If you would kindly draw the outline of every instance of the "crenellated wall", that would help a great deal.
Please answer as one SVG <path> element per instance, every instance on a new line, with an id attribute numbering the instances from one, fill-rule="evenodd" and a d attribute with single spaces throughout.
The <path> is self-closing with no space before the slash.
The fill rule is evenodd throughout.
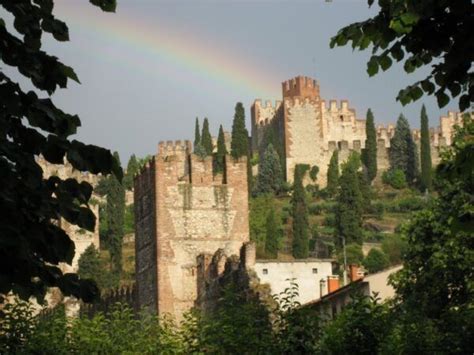
<path id="1" fill-rule="evenodd" d="M 226 155 L 224 174 L 213 174 L 211 157 L 203 159 L 192 154 L 190 142 L 178 142 L 159 143 L 159 152 L 146 168 L 135 179 L 137 283 L 139 306 L 147 305 L 160 315 L 168 313 L 180 320 L 182 314 L 194 306 L 198 295 L 197 276 L 197 257 L 202 254 L 213 254 L 220 248 L 228 255 L 238 254 L 242 244 L 249 241 L 248 210 L 247 164 L 245 158 L 237 161 Z"/>
<path id="2" fill-rule="evenodd" d="M 291 182 L 296 164 L 308 164 L 312 166 L 317 165 L 319 169 L 317 182 L 321 188 L 325 186 L 328 165 L 334 149 L 339 149 L 339 163 L 345 162 L 351 151 L 362 152 L 365 148 L 366 132 L 364 119 L 358 119 L 355 110 L 350 107 L 347 100 L 337 101 L 331 99 L 328 103 L 320 98 L 320 89 L 316 81 L 307 77 L 299 76 L 282 83 L 283 104 L 278 102 L 274 107 L 270 102 L 263 106 L 261 100 L 256 100 L 252 106 L 252 152 L 261 152 L 265 149 L 264 134 L 269 125 L 280 128 L 276 131 L 283 145 L 286 179 Z M 454 126 L 462 123 L 462 113 L 448 112 L 448 115 L 440 118 L 440 127 L 430 129 L 431 149 L 431 154 L 434 165 L 438 163 L 440 158 L 440 148 L 451 145 Z M 389 168 L 388 156 L 390 147 L 390 142 L 395 132 L 395 126 L 391 124 L 385 127 L 381 125 L 376 127 L 378 148 L 377 157 L 379 174 Z M 413 137 L 419 151 L 420 143 L 420 130 L 413 130 Z M 308 176 L 305 183 L 312 183 Z"/>

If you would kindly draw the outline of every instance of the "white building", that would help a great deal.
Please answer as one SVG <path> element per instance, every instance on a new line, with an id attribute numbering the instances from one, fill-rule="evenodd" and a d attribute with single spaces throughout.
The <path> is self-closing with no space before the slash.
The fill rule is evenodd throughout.
<path id="1" fill-rule="evenodd" d="M 265 260 L 258 260 L 255 262 L 254 269 L 262 284 L 269 284 L 272 294 L 279 294 L 289 287 L 292 281 L 298 285 L 299 293 L 299 297 L 297 301 L 303 304 L 320 298 L 321 293 L 320 288 L 321 280 L 327 280 L 328 276 L 332 275 L 332 259 L 303 259 L 301 260 L 287 261 Z"/>

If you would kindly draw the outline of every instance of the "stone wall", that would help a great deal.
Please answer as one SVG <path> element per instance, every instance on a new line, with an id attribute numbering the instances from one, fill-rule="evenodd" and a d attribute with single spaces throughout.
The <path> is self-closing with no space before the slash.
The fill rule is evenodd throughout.
<path id="1" fill-rule="evenodd" d="M 100 244 L 99 235 L 99 207 L 97 203 L 90 203 L 89 206 L 96 218 L 96 222 L 94 231 L 89 231 L 78 227 L 69 223 L 65 219 L 61 218 L 58 225 L 67 233 L 75 245 L 75 254 L 71 265 L 67 264 L 61 264 L 60 266 L 63 272 L 78 272 L 78 261 L 83 252 L 91 245 L 94 245 L 96 249 L 99 249 Z M 40 156 L 37 160 L 43 171 L 43 176 L 45 180 L 51 176 L 57 176 L 63 180 L 71 178 L 75 179 L 80 182 L 87 182 L 95 187 L 100 179 L 100 175 L 91 174 L 86 172 L 81 172 L 73 168 L 70 163 L 65 160 L 63 165 L 50 163 Z M 97 196 L 93 194 L 91 200 L 98 200 Z"/>
<path id="2" fill-rule="evenodd" d="M 273 125 L 282 128 L 277 131 L 280 139 L 284 144 L 284 152 L 285 172 L 287 180 L 292 182 L 295 164 L 302 164 L 317 165 L 319 169 L 317 182 L 321 188 L 327 184 L 327 170 L 330 159 L 335 149 L 339 150 L 339 163 L 345 162 L 351 151 L 361 152 L 365 147 L 366 134 L 365 129 L 365 120 L 357 118 L 355 110 L 350 108 L 347 100 L 343 100 L 338 104 L 336 100 L 330 100 L 328 105 L 320 98 L 318 85 L 314 79 L 300 76 L 282 83 L 283 106 L 278 102 L 274 107 L 269 102 L 264 106 L 260 100 L 256 100 L 251 108 L 252 118 L 252 149 L 254 153 L 266 145 L 263 140 L 266 127 Z M 433 165 L 440 161 L 440 151 L 443 147 L 451 145 L 454 125 L 462 123 L 461 113 L 448 112 L 447 116 L 441 117 L 439 127 L 430 129 Z M 395 131 L 395 125 L 383 126 L 379 125 L 376 129 L 377 133 L 377 158 L 379 175 L 390 167 L 388 159 L 390 145 L 390 140 L 393 136 Z M 420 143 L 420 130 L 413 130 L 413 137 L 419 149 Z M 311 183 L 308 177 L 304 183 Z"/>
<path id="3" fill-rule="evenodd" d="M 183 313 L 193 307 L 198 296 L 197 275 L 197 257 L 202 254 L 213 254 L 221 248 L 227 255 L 239 254 L 242 244 L 249 240 L 248 219 L 248 197 L 246 160 L 235 161 L 227 155 L 225 162 L 224 174 L 213 174 L 211 157 L 203 159 L 191 154 L 191 146 L 189 142 L 176 141 L 159 144 L 159 152 L 146 168 L 135 179 L 136 244 L 137 266 L 137 283 L 139 306 L 146 305 L 161 315 L 167 312 L 179 320 Z"/>

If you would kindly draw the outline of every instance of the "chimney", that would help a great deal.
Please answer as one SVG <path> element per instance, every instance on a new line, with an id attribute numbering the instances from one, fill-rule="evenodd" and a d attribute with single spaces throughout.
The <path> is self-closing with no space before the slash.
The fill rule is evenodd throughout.
<path id="1" fill-rule="evenodd" d="M 331 293 L 339 289 L 339 276 L 335 275 L 332 275 L 327 277 L 327 287 L 328 293 Z"/>
<path id="2" fill-rule="evenodd" d="M 349 267 L 349 273 L 350 281 L 353 282 L 363 278 L 364 276 L 364 274 L 359 265 L 355 264 L 350 264 Z"/>

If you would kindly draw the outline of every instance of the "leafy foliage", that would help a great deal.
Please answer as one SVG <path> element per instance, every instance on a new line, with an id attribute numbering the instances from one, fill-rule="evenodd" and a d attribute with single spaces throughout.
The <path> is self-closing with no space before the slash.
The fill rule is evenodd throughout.
<path id="1" fill-rule="evenodd" d="M 407 119 L 401 114 L 398 119 L 393 138 L 391 139 L 389 157 L 391 170 L 399 169 L 403 171 L 408 183 L 411 185 L 418 176 L 416 148 Z"/>
<path id="2" fill-rule="evenodd" d="M 280 192 L 282 187 L 283 181 L 283 176 L 281 167 L 280 163 L 280 159 L 272 144 L 269 144 L 266 150 L 262 160 L 259 165 L 259 169 L 255 189 L 255 194 L 262 194 L 271 193 L 276 194 Z"/>
<path id="3" fill-rule="evenodd" d="M 292 216 L 293 220 L 292 227 L 293 232 L 292 251 L 294 257 L 298 259 L 301 258 L 307 258 L 309 253 L 309 236 L 310 234 L 308 216 L 308 210 L 306 198 L 306 193 L 303 184 L 304 175 L 309 168 L 309 165 L 297 164 L 294 171 L 293 193 L 291 201 L 292 207 Z"/>
<path id="4" fill-rule="evenodd" d="M 400 317 L 400 326 L 397 330 L 400 352 L 404 353 L 420 351 L 447 353 L 451 352 L 466 353 L 472 350 L 472 343 L 474 319 L 472 312 L 473 304 L 474 277 L 472 266 L 474 262 L 474 249 L 473 238 L 474 222 L 472 204 L 474 192 L 473 176 L 474 124 L 471 119 L 466 119 L 462 129 L 458 130 L 451 149 L 444 154 L 442 161 L 437 170 L 436 188 L 439 196 L 429 208 L 419 212 L 403 230 L 409 246 L 404 255 L 404 268 L 393 278 L 393 284 L 396 290 Z M 422 335 L 419 342 L 414 342 L 413 330 Z"/>
<path id="5" fill-rule="evenodd" d="M 378 0 L 379 11 L 377 15 L 365 21 L 354 23 L 342 29 L 331 40 L 330 47 L 343 46 L 351 41 L 353 49 L 365 50 L 372 45 L 372 55 L 367 65 L 367 71 L 370 76 L 377 74 L 380 68 L 384 71 L 392 66 L 393 61 L 401 62 L 404 58 L 404 69 L 408 74 L 433 62 L 431 73 L 426 78 L 408 86 L 399 92 L 397 98 L 403 105 L 419 99 L 425 94 L 436 96 L 440 108 L 445 106 L 449 101 L 449 96 L 455 98 L 459 96 L 459 106 L 461 111 L 467 110 L 474 100 L 474 75 L 471 70 L 474 57 L 473 45 L 474 41 L 472 14 L 474 10 L 474 4 L 469 0 L 463 0 L 451 2 L 431 0 L 418 1 L 402 0 L 386 1 Z M 369 7 L 375 0 L 368 0 Z"/>
<path id="6" fill-rule="evenodd" d="M 370 272 L 368 273 L 375 273 L 380 271 L 388 267 L 389 265 L 389 260 L 386 254 L 382 251 L 375 248 L 374 248 L 369 251 L 369 252 L 365 258 L 364 257 L 363 263 L 364 267 Z"/>
<path id="7" fill-rule="evenodd" d="M 402 169 L 393 169 L 391 170 L 385 171 L 382 175 L 382 182 L 394 188 L 395 189 L 402 189 L 408 186 L 407 185 L 405 174 Z"/>
<path id="8" fill-rule="evenodd" d="M 324 328 L 320 348 L 322 354 L 378 354 L 385 341 L 387 335 L 391 329 L 390 324 L 389 310 L 387 306 L 378 302 L 376 298 L 355 295 L 351 301 L 337 317 Z"/>
<path id="9" fill-rule="evenodd" d="M 430 137 L 428 117 L 426 113 L 426 109 L 423 104 L 421 112 L 421 137 L 420 148 L 421 166 L 421 170 L 420 181 L 422 190 L 430 190 L 432 185 L 432 163 L 431 156 Z"/>
<path id="10" fill-rule="evenodd" d="M 335 210 L 335 241 L 337 245 L 341 245 L 342 238 L 345 238 L 346 243 L 362 243 L 362 227 L 363 199 L 360 188 L 360 184 L 358 171 L 360 167 L 360 159 L 358 154 L 353 151 L 347 162 L 343 163 L 341 176 L 339 180 L 339 192 L 336 199 L 337 203 Z"/>
<path id="11" fill-rule="evenodd" d="M 354 264 L 361 265 L 364 258 L 362 247 L 360 244 L 355 243 L 351 243 L 351 244 L 346 245 L 346 254 L 347 264 Z M 344 261 L 342 249 L 338 254 L 338 262 L 342 265 Z"/>
<path id="12" fill-rule="evenodd" d="M 257 251 L 257 257 L 265 257 L 265 250 L 267 231 L 267 219 L 268 213 L 272 207 L 274 203 L 273 196 L 269 195 L 261 195 L 254 198 L 250 199 L 249 218 L 249 225 L 250 239 L 256 243 Z"/>
<path id="13" fill-rule="evenodd" d="M 266 220 L 266 230 L 265 247 L 265 251 L 266 257 L 271 258 L 275 258 L 278 256 L 278 252 L 280 248 L 280 244 L 283 236 L 283 230 L 281 220 L 277 215 L 274 206 L 272 205 L 268 212 Z"/>
<path id="14" fill-rule="evenodd" d="M 90 301 L 97 293 L 97 288 L 89 282 L 81 281 L 76 274 L 63 274 L 57 265 L 62 262 L 71 264 L 74 253 L 74 245 L 67 234 L 58 225 L 60 218 L 87 230 L 93 230 L 95 222 L 94 215 L 87 205 L 93 188 L 86 182 L 80 183 L 73 179 L 62 180 L 56 176 L 45 179 L 36 158 L 40 153 L 49 163 L 62 164 L 66 158 L 76 170 L 107 174 L 114 172 L 120 180 L 123 173 L 108 150 L 70 139 L 81 123 L 78 116 L 68 114 L 56 107 L 50 97 L 39 97 L 44 93 L 51 95 L 59 88 L 66 88 L 70 80 L 80 82 L 74 70 L 43 50 L 41 40 L 44 32 L 49 33 L 60 42 L 69 41 L 69 33 L 66 24 L 53 15 L 53 1 L 28 1 L 1 1 L 0 5 L 12 15 L 15 33 L 10 32 L 4 20 L 0 20 L 0 50 L 2 62 L 20 72 L 38 90 L 25 92 L 4 73 L 0 73 L 0 173 L 2 181 L 0 192 L 0 294 L 6 294 L 11 291 L 18 294 L 24 299 L 34 296 L 42 298 L 47 287 L 59 287 L 64 295 L 73 295 Z M 114 11 L 115 0 L 92 2 L 106 11 Z"/>
<path id="15" fill-rule="evenodd" d="M 398 234 L 393 234 L 395 235 L 387 236 L 382 242 L 382 250 L 387 256 L 391 265 L 396 265 L 402 263 L 403 256 L 406 251 L 408 247 L 407 242 Z"/>
<path id="16" fill-rule="evenodd" d="M 377 147 L 376 132 L 373 113 L 369 108 L 366 117 L 366 135 L 365 148 L 362 156 L 363 162 L 367 170 L 367 174 L 369 182 L 373 181 L 377 174 Z"/>
<path id="17" fill-rule="evenodd" d="M 335 196 L 339 183 L 339 169 L 338 152 L 336 149 L 332 154 L 328 168 L 327 175 L 327 191 L 330 197 L 331 196 Z"/>
<path id="18" fill-rule="evenodd" d="M 207 118 L 204 118 L 200 144 L 204 149 L 206 153 L 207 157 L 208 156 L 212 155 L 213 149 L 212 137 L 210 133 L 209 123 Z"/>

